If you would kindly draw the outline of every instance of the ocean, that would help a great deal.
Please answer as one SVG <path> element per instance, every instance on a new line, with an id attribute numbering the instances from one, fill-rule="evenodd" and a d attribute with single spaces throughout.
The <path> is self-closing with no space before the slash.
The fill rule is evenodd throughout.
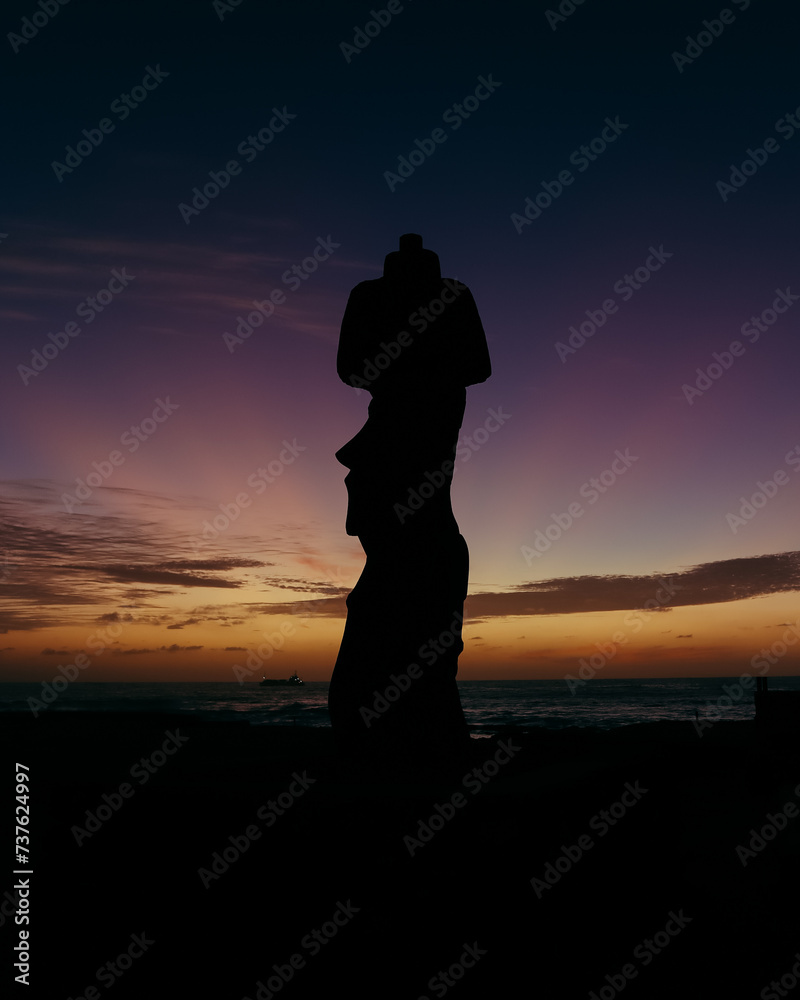
<path id="1" fill-rule="evenodd" d="M 753 688 L 742 690 L 736 677 L 684 679 L 591 680 L 572 695 L 563 680 L 461 681 L 458 685 L 467 721 L 474 734 L 489 733 L 504 726 L 563 728 L 572 726 L 605 729 L 653 721 L 691 721 L 698 715 L 711 721 L 753 720 L 754 716 Z M 192 683 L 119 683 L 76 682 L 67 685 L 44 711 L 162 711 L 188 713 L 211 720 L 242 719 L 256 725 L 330 726 L 327 708 L 328 682 L 306 682 L 302 688 L 261 688 L 255 683 L 241 685 L 227 682 Z M 30 698 L 44 702 L 41 683 L 0 683 L 0 712 L 31 712 Z M 778 677 L 771 679 L 770 690 L 800 690 L 800 677 Z"/>

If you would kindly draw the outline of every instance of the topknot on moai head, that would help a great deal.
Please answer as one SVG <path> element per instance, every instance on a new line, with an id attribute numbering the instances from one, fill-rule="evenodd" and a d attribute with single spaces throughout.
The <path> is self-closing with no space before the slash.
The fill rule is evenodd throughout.
<path id="1" fill-rule="evenodd" d="M 436 253 L 423 247 L 422 235 L 411 233 L 401 235 L 399 242 L 399 250 L 386 254 L 384 266 L 384 277 L 391 279 L 414 282 L 422 281 L 441 280 L 440 262 Z"/>

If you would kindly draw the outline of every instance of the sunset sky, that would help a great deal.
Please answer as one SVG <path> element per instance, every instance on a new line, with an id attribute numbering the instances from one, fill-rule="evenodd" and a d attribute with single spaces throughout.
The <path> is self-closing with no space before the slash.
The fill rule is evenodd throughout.
<path id="1" fill-rule="evenodd" d="M 2 429 L 0 678 L 43 681 L 83 653 L 85 680 L 233 680 L 233 668 L 272 637 L 282 644 L 256 674 L 328 680 L 344 628 L 345 599 L 365 563 L 360 544 L 345 534 L 345 471 L 333 455 L 365 423 L 369 395 L 344 386 L 335 374 L 339 325 L 352 286 L 382 273 L 383 259 L 404 232 L 417 232 L 440 257 L 443 273 L 469 285 L 480 311 L 492 359 L 493 377 L 470 390 L 451 494 L 472 562 L 460 678 L 562 678 L 590 656 L 604 658 L 597 677 L 735 675 L 772 647 L 770 675 L 798 673 L 800 638 L 800 428 L 798 406 L 800 89 L 790 5 L 734 1 L 722 22 L 719 4 L 586 2 L 558 21 L 546 3 L 394 3 L 374 22 L 369 3 L 305 4 L 67 4 L 23 41 L 23 22 L 41 8 L 16 0 L 4 8 L 7 114 L 2 235 L 0 422 Z"/>

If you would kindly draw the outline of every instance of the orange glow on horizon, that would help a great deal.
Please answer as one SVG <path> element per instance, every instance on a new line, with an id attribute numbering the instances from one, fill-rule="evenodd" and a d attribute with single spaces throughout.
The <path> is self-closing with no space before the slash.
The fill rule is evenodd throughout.
<path id="1" fill-rule="evenodd" d="M 772 677 L 800 673 L 800 628 L 796 619 L 797 602 L 791 593 L 721 604 L 670 608 L 655 612 L 629 611 L 488 618 L 465 622 L 463 633 L 465 648 L 458 663 L 460 680 L 562 679 L 567 675 L 602 678 L 692 676 L 735 676 L 742 672 L 759 673 L 753 659 L 765 654 L 774 660 L 767 671 Z M 190 624 L 173 629 L 134 622 L 103 622 L 90 627 L 72 626 L 6 634 L 4 680 L 44 681 L 58 675 L 60 666 L 79 665 L 79 681 L 219 681 L 287 676 L 295 670 L 307 680 L 327 681 L 332 671 L 344 627 L 344 618 L 280 614 L 260 614 L 245 625 Z"/>

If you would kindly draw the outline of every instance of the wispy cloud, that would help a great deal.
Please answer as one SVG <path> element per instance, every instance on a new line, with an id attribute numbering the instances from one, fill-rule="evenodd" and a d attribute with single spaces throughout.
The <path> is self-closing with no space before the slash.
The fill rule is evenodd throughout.
<path id="1" fill-rule="evenodd" d="M 465 605 L 465 617 L 474 621 L 500 617 L 556 615 L 645 608 L 666 613 L 672 607 L 722 603 L 773 594 L 800 590 L 800 551 L 708 562 L 674 573 L 631 576 L 609 575 L 565 577 L 518 585 L 508 592 L 485 592 L 469 595 Z M 340 617 L 346 613 L 342 599 L 333 598 L 271 606 L 275 609 L 324 617 Z"/>
<path id="2" fill-rule="evenodd" d="M 0 620 L 0 630 L 35 630 L 69 623 L 142 623 L 176 631 L 200 624 L 233 628 L 266 613 L 344 619 L 348 589 L 302 533 L 291 539 L 274 527 L 275 537 L 254 541 L 246 558 L 219 553 L 195 559 L 186 558 L 187 536 L 167 516 L 193 506 L 197 500 L 164 497 L 139 490 L 129 504 L 104 511 L 99 505 L 82 514 L 66 514 L 58 503 L 59 485 L 41 481 L 9 484 L 0 498 L 0 550 L 13 553 L 14 571 L 5 584 L 6 608 Z M 665 612 L 672 607 L 713 604 L 800 590 L 800 551 L 714 561 L 663 575 L 586 575 L 527 582 L 503 592 L 484 591 L 468 596 L 464 615 L 472 621 L 511 617 L 558 615 L 643 608 Z M 231 591 L 231 598 L 175 609 L 169 598 L 212 589 Z M 289 591 L 299 596 L 291 601 L 252 600 L 253 589 L 271 592 Z M 286 574 L 286 561 L 306 566 L 315 574 L 312 580 Z M 166 512 L 160 521 L 150 516 L 156 508 Z"/>
<path id="3" fill-rule="evenodd" d="M 41 480 L 34 482 L 5 482 L 0 488 L 0 553 L 10 553 L 13 567 L 4 583 L 4 608 L 0 615 L 0 631 L 32 631 L 70 624 L 137 624 L 178 630 L 202 623 L 232 627 L 258 615 L 273 612 L 269 602 L 228 600 L 202 604 L 175 614 L 170 598 L 200 590 L 288 592 L 334 599 L 341 614 L 348 589 L 337 579 L 308 579 L 286 573 L 287 564 L 313 565 L 318 573 L 324 566 L 303 530 L 283 531 L 273 526 L 274 537 L 245 539 L 232 533 L 225 541 L 254 555 L 240 556 L 220 552 L 189 559 L 185 553 L 191 550 L 187 533 L 179 527 L 181 517 L 197 508 L 197 498 L 169 497 L 141 490 L 97 490 L 97 495 L 115 499 L 108 508 L 99 501 L 84 505 L 79 513 L 67 514 L 59 503 L 61 484 Z"/>
<path id="4" fill-rule="evenodd" d="M 287 244 L 284 253 L 264 252 L 263 225 L 257 237 L 244 232 L 227 248 L 214 243 L 145 240 L 100 233 L 80 237 L 20 222 L 15 249 L 4 251 L 4 269 L 9 279 L 1 286 L 3 301 L 0 316 L 20 331 L 34 330 L 54 320 L 54 310 L 63 310 L 66 319 L 71 318 L 76 306 L 105 283 L 112 267 L 125 267 L 135 278 L 125 296 L 128 308 L 142 311 L 136 326 L 140 333 L 193 337 L 211 329 L 220 331 L 243 312 L 252 311 L 254 298 L 264 298 L 265 286 L 282 289 L 288 295 L 269 322 L 318 338 L 336 341 L 338 326 L 331 318 L 342 313 L 341 292 L 329 291 L 330 280 L 316 275 L 314 296 L 293 293 L 282 280 L 282 275 L 312 250 L 315 237 L 309 237 L 311 245 L 303 251 Z M 347 259 L 340 248 L 325 263 L 325 273 L 332 276 L 339 268 L 361 271 L 364 265 Z"/>
<path id="5" fill-rule="evenodd" d="M 626 610 L 648 607 L 656 611 L 651 602 L 658 601 L 663 608 L 722 603 L 778 593 L 800 590 L 800 552 L 795 551 L 710 562 L 672 573 L 631 576 L 576 576 L 522 584 L 503 594 L 482 593 L 469 596 L 467 606 L 470 617 L 495 617 L 499 615 L 544 615 Z"/>

